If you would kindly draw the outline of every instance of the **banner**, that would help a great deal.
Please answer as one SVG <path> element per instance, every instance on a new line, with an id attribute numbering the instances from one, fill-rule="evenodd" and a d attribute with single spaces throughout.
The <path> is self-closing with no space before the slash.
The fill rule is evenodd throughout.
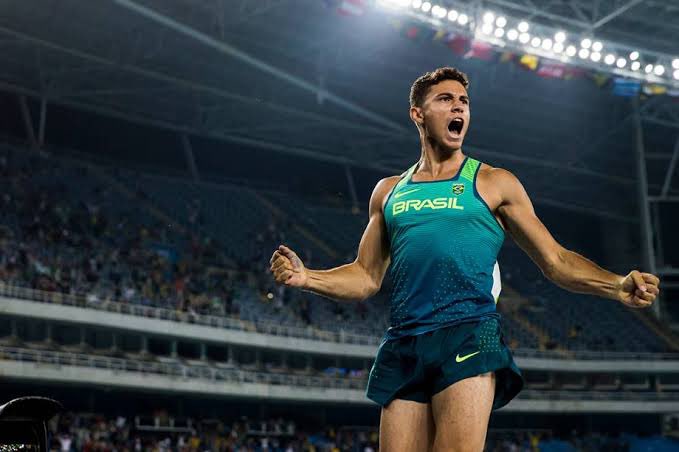
<path id="1" fill-rule="evenodd" d="M 636 80 L 627 79 L 619 77 L 616 77 L 613 81 L 613 94 L 617 96 L 628 97 L 638 96 L 641 88 L 641 83 Z"/>
<path id="2" fill-rule="evenodd" d="M 528 54 L 524 54 L 519 60 L 520 65 L 531 70 L 536 70 L 539 61 L 538 57 L 533 55 Z"/>
<path id="3" fill-rule="evenodd" d="M 469 51 L 463 55 L 465 59 L 472 58 L 480 59 L 486 61 L 490 61 L 492 58 L 494 53 L 493 46 L 487 42 L 476 40 L 471 41 L 471 47 Z"/>
<path id="4" fill-rule="evenodd" d="M 346 16 L 362 16 L 366 11 L 366 0 L 343 0 L 339 5 L 336 10 L 338 14 Z"/>
<path id="5" fill-rule="evenodd" d="M 458 33 L 450 33 L 445 39 L 446 45 L 456 54 L 461 56 L 465 54 L 470 43 L 470 39 L 466 36 L 462 34 Z"/>

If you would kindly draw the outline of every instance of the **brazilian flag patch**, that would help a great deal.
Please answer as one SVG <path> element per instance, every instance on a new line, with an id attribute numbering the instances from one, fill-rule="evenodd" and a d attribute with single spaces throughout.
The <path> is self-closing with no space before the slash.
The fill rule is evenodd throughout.
<path id="1" fill-rule="evenodd" d="M 465 185 L 462 183 L 457 183 L 452 185 L 452 190 L 455 195 L 461 195 L 464 191 Z"/>

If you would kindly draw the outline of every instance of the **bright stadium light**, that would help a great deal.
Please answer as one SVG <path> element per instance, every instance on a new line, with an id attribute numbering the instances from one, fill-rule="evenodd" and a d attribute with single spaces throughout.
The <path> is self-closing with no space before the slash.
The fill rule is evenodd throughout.
<path id="1" fill-rule="evenodd" d="M 616 66 L 619 68 L 621 68 L 625 67 L 626 63 L 627 63 L 626 59 L 622 58 L 618 58 L 616 62 Z"/>
<path id="2" fill-rule="evenodd" d="M 495 29 L 494 35 L 498 38 L 502 38 L 504 35 L 504 29 L 502 28 L 499 28 Z"/>
<path id="3" fill-rule="evenodd" d="M 469 18 L 466 14 L 462 13 L 463 14 L 460 14 L 457 20 L 460 25 L 465 25 L 469 22 Z"/>
<path id="4" fill-rule="evenodd" d="M 590 54 L 589 50 L 585 48 L 581 48 L 578 53 L 578 56 L 583 59 L 587 59 L 588 58 Z"/>
<path id="5" fill-rule="evenodd" d="M 538 37 L 533 37 L 531 41 L 531 45 L 534 47 L 539 47 L 541 43 L 541 39 Z"/>
<path id="6" fill-rule="evenodd" d="M 457 20 L 459 14 L 458 13 L 456 10 L 450 10 L 448 13 L 447 17 L 449 21 L 453 22 Z"/>
<path id="7" fill-rule="evenodd" d="M 664 66 L 660 65 L 656 65 L 653 70 L 654 74 L 658 76 L 662 76 L 664 74 L 665 70 Z"/>
<path id="8" fill-rule="evenodd" d="M 590 56 L 590 59 L 594 62 L 599 62 L 601 58 L 601 54 L 598 52 L 592 52 Z"/>
<path id="9" fill-rule="evenodd" d="M 501 16 L 497 18 L 495 22 L 496 26 L 501 28 L 505 27 L 507 23 L 507 19 L 505 17 Z"/>
<path id="10" fill-rule="evenodd" d="M 493 25 L 490 23 L 484 23 L 482 27 L 481 26 L 481 31 L 485 34 L 491 34 L 493 30 Z"/>
<path id="11" fill-rule="evenodd" d="M 446 16 L 447 12 L 448 11 L 444 8 L 437 5 L 432 9 L 432 15 L 433 15 L 438 18 L 442 18 Z"/>
<path id="12" fill-rule="evenodd" d="M 577 53 L 577 50 L 575 46 L 571 45 L 569 45 L 566 49 L 566 53 L 567 55 L 572 57 L 573 56 Z"/>
<path id="13" fill-rule="evenodd" d="M 482 19 L 484 23 L 488 23 L 492 24 L 495 19 L 495 14 L 489 11 L 485 13 L 484 14 Z"/>
<path id="14" fill-rule="evenodd" d="M 560 53 L 564 51 L 564 48 L 563 43 L 559 42 L 556 42 L 553 47 L 553 51 L 557 53 Z"/>
<path id="15" fill-rule="evenodd" d="M 581 47 L 585 49 L 589 49 L 591 47 L 592 43 L 592 41 L 588 38 L 586 38 L 581 41 Z"/>
<path id="16" fill-rule="evenodd" d="M 565 32 L 561 31 L 560 31 L 555 34 L 554 39 L 557 43 L 562 43 L 565 41 L 566 37 L 566 36 Z"/>
<path id="17" fill-rule="evenodd" d="M 640 69 L 641 65 L 642 64 L 638 61 L 633 61 L 631 65 L 631 69 L 635 71 L 638 71 Z"/>
<path id="18" fill-rule="evenodd" d="M 651 64 L 647 64 L 645 67 L 644 71 L 648 74 L 650 74 L 653 70 L 653 65 Z"/>
<path id="19" fill-rule="evenodd" d="M 592 44 L 592 50 L 595 52 L 599 52 L 602 50 L 603 46 L 601 42 L 599 41 L 597 41 Z"/>
<path id="20" fill-rule="evenodd" d="M 418 9 L 422 6 L 422 0 L 413 0 L 412 5 L 413 8 Z"/>
<path id="21" fill-rule="evenodd" d="M 518 27 L 517 27 L 520 32 L 524 33 L 528 32 L 529 28 L 529 24 L 527 22 L 523 21 L 519 23 Z"/>
<path id="22" fill-rule="evenodd" d="M 679 58 L 675 59 L 673 59 L 672 63 L 672 67 L 675 69 L 679 69 Z"/>
<path id="23" fill-rule="evenodd" d="M 551 40 L 552 39 L 547 38 L 543 40 L 542 44 L 542 48 L 546 50 L 551 50 L 553 44 Z"/>
<path id="24" fill-rule="evenodd" d="M 630 60 L 634 61 L 638 59 L 639 57 L 639 52 L 637 51 L 632 51 L 629 56 Z"/>
<path id="25" fill-rule="evenodd" d="M 421 7 L 421 10 L 428 13 L 432 6 L 431 3 L 427 2 L 424 2 Z"/>
<path id="26" fill-rule="evenodd" d="M 507 38 L 512 41 L 515 41 L 517 38 L 518 40 L 518 31 L 515 29 L 509 29 L 507 33 Z"/>
<path id="27" fill-rule="evenodd" d="M 530 38 L 530 34 L 526 33 L 521 33 L 519 37 L 519 41 L 523 44 L 525 44 L 529 42 Z"/>
<path id="28" fill-rule="evenodd" d="M 679 69 L 678 69 L 674 71 L 673 74 L 674 79 L 675 79 L 679 80 Z"/>
<path id="29" fill-rule="evenodd" d="M 400 7 L 404 7 L 408 6 L 411 2 L 410 0 L 380 0 L 377 2 L 383 6 L 390 8 Z"/>
<path id="30" fill-rule="evenodd" d="M 611 54 L 607 54 L 604 59 L 604 61 L 607 65 L 611 65 L 614 64 L 616 59 L 615 55 Z"/>

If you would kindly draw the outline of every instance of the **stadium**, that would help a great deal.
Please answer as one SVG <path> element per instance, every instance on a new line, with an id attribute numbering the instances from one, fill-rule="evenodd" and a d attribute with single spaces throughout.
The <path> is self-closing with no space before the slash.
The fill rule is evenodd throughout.
<path id="1" fill-rule="evenodd" d="M 41 0 L 0 4 L 0 174 L 3 214 L 0 221 L 0 405 L 22 396 L 45 396 L 61 402 L 65 410 L 47 421 L 48 448 L 59 451 L 390 451 L 380 445 L 380 407 L 365 395 L 377 353 L 393 320 L 389 299 L 399 286 L 388 272 L 379 292 L 360 302 L 341 302 L 274 281 L 269 262 L 280 244 L 294 250 L 308 269 L 331 269 L 357 260 L 359 242 L 369 222 L 369 201 L 378 180 L 402 174 L 418 160 L 421 145 L 408 112 L 411 84 L 424 73 L 446 65 L 467 73 L 473 118 L 463 150 L 471 158 L 512 172 L 522 183 L 540 219 L 560 244 L 620 276 L 637 269 L 660 277 L 661 294 L 648 309 L 634 309 L 609 299 L 567 291 L 552 283 L 508 233 L 498 255 L 502 289 L 496 302 L 503 337 L 526 381 L 519 395 L 491 414 L 483 451 L 679 451 L 679 94 L 679 6 L 672 1 L 398 0 Z"/>

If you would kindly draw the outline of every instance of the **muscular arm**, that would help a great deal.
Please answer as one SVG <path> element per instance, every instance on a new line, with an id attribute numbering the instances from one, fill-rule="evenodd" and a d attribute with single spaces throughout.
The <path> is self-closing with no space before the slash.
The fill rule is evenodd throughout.
<path id="1" fill-rule="evenodd" d="M 498 208 L 498 212 L 505 224 L 510 235 L 538 266 L 546 277 L 559 286 L 570 291 L 595 295 L 620 301 L 632 307 L 644 307 L 650 305 L 658 292 L 657 285 L 659 280 L 653 275 L 633 271 L 627 277 L 615 274 L 602 268 L 590 260 L 561 246 L 552 236 L 536 215 L 531 202 L 523 186 L 513 174 L 501 169 L 493 169 L 494 179 L 502 192 L 502 202 Z"/>
<path id="2" fill-rule="evenodd" d="M 376 186 L 371 196 L 369 207 L 369 221 L 360 241 L 357 257 L 355 261 L 329 270 L 308 270 L 308 277 L 307 282 L 303 289 L 334 299 L 346 301 L 356 300 L 360 301 L 365 300 L 379 291 L 390 260 L 389 247 L 382 207 L 382 201 L 393 185 L 393 181 L 388 178 L 380 181 Z"/>

